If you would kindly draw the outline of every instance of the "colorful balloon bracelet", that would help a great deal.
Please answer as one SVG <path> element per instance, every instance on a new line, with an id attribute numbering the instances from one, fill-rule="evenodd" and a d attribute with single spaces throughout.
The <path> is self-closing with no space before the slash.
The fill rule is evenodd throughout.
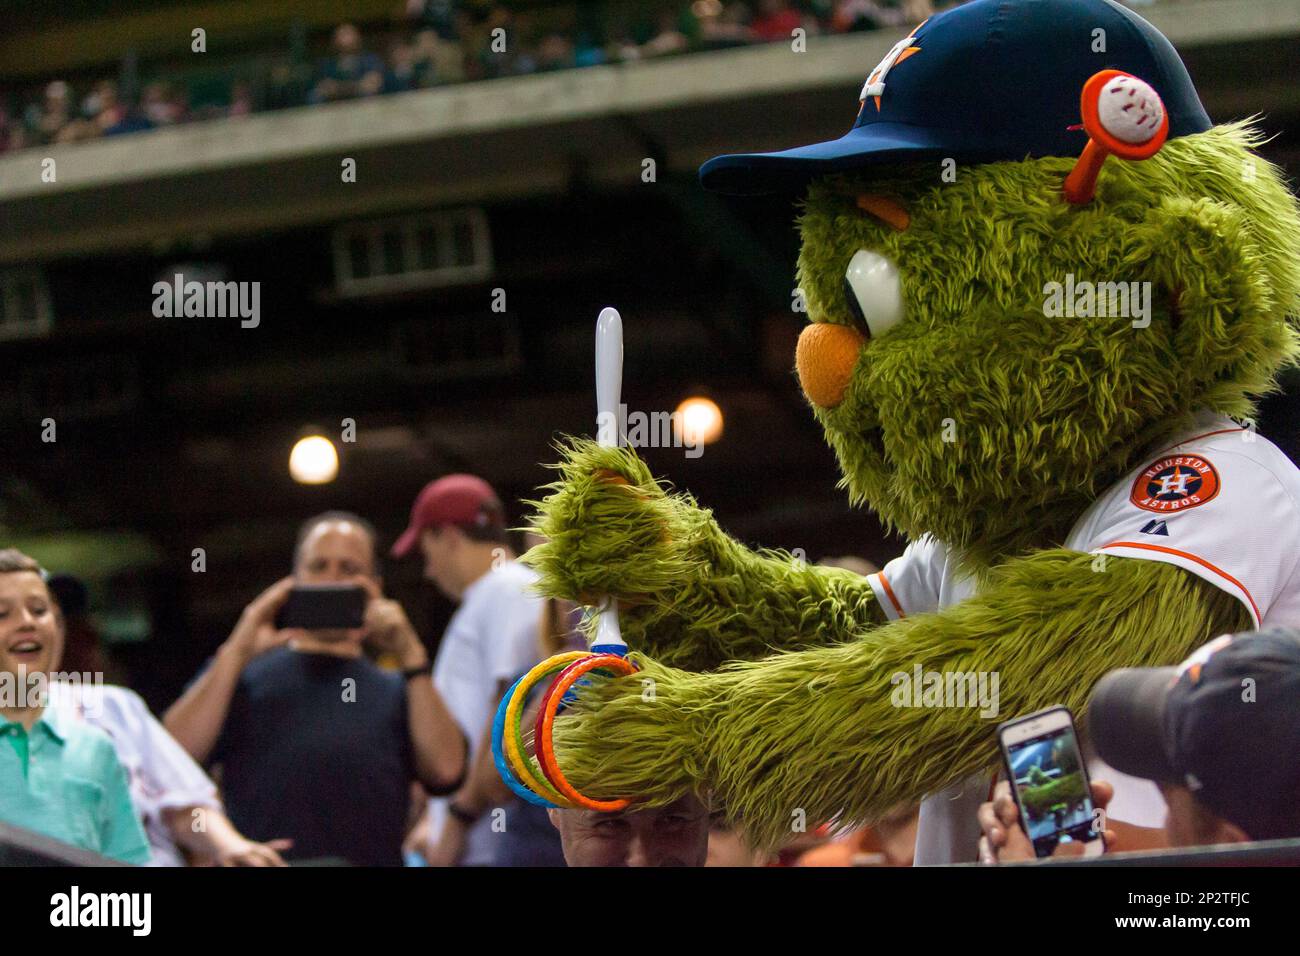
<path id="1" fill-rule="evenodd" d="M 570 802 L 549 785 L 544 774 L 527 754 L 521 728 L 523 710 L 530 691 L 542 681 L 564 670 L 568 665 L 590 655 L 580 651 L 573 651 L 551 657 L 535 666 L 521 678 L 503 700 L 499 710 L 503 710 L 503 746 L 507 762 L 520 783 L 553 806 L 570 807 Z"/>
<path id="2" fill-rule="evenodd" d="M 511 791 L 530 804 L 543 807 L 584 808 L 609 812 L 627 807 L 629 800 L 595 800 L 580 793 L 564 776 L 555 757 L 552 736 L 556 716 L 576 683 L 589 673 L 596 671 L 614 675 L 632 674 L 637 667 L 618 654 L 575 651 L 554 656 L 539 664 L 515 681 L 499 703 L 492 726 L 493 764 Z M 534 755 L 529 755 L 522 727 L 522 717 L 530 692 L 549 677 L 551 681 L 543 696 L 533 738 Z"/>
<path id="3" fill-rule="evenodd" d="M 509 764 L 503 742 L 505 721 L 509 703 L 523 678 L 519 677 L 512 685 L 500 702 L 494 716 L 491 741 L 494 766 L 505 784 L 518 797 L 527 803 L 547 808 L 557 806 L 553 801 L 539 795 L 521 782 Z"/>
<path id="4" fill-rule="evenodd" d="M 577 681 L 592 671 L 604 671 L 618 676 L 634 673 L 637 667 L 625 658 L 615 654 L 593 654 L 571 664 L 562 671 L 547 691 L 538 715 L 534 741 L 538 762 L 550 783 L 565 797 L 585 808 L 605 812 L 621 811 L 631 803 L 630 799 L 598 800 L 587 797 L 574 788 L 561 771 L 554 752 L 552 735 L 556 716 L 565 696 Z"/>

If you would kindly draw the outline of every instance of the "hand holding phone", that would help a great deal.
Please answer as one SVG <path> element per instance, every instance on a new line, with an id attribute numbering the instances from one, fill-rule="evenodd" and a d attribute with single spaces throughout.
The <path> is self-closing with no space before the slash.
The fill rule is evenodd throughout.
<path id="1" fill-rule="evenodd" d="M 1000 779 L 994 789 L 991 800 L 980 805 L 978 819 L 982 832 L 979 842 L 979 862 L 986 864 L 1032 861 L 1036 859 L 1035 848 L 1020 824 L 1020 812 L 1009 783 Z M 1098 810 L 1105 810 L 1114 794 L 1114 787 L 1104 779 L 1091 782 L 1093 805 Z M 1087 844 L 1071 842 L 1059 844 L 1053 853 L 1053 857 L 1082 856 Z M 1108 827 L 1103 833 L 1106 849 L 1114 849 L 1116 836 Z"/>
<path id="2" fill-rule="evenodd" d="M 292 576 L 286 576 L 267 588 L 245 607 L 239 619 L 223 647 L 234 653 L 244 663 L 284 644 L 292 634 L 277 629 L 275 621 L 296 582 Z"/>
<path id="3" fill-rule="evenodd" d="M 1060 847 L 1079 845 L 1084 856 L 1098 855 L 1104 851 L 1103 817 L 1093 799 L 1093 790 L 1079 746 L 1071 713 L 1066 707 L 1055 707 L 1001 724 L 998 729 L 998 737 L 1019 825 L 1030 842 L 1036 857 L 1049 857 Z M 987 835 L 990 828 L 986 811 L 981 808 L 981 820 Z M 999 802 L 995 798 L 991 811 L 996 815 Z"/>
<path id="4" fill-rule="evenodd" d="M 298 583 L 293 586 L 275 618 L 276 629 L 327 630 L 355 630 L 363 626 L 368 595 L 363 587 L 353 584 L 308 584 Z"/>
<path id="5" fill-rule="evenodd" d="M 371 647 L 378 651 L 393 655 L 404 670 L 424 665 L 428 659 L 428 653 L 399 602 L 383 597 L 376 589 L 365 611 L 366 640 Z"/>

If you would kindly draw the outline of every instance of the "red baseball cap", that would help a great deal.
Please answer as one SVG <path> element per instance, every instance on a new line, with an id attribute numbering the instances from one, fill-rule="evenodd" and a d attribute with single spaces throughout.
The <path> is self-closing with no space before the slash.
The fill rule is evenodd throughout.
<path id="1" fill-rule="evenodd" d="M 423 530 L 450 525 L 471 528 L 504 527 L 504 510 L 499 499 L 490 485 L 477 476 L 466 474 L 450 474 L 435 480 L 426 485 L 418 495 L 412 508 L 409 525 L 391 549 L 392 557 L 403 558 L 415 547 Z"/>

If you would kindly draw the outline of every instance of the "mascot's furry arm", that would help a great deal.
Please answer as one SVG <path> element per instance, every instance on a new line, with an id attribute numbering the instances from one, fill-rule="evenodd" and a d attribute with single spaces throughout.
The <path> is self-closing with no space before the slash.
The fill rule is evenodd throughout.
<path id="1" fill-rule="evenodd" d="M 530 553 L 552 592 L 580 598 L 603 587 L 621 594 L 657 593 L 681 614 L 692 608 L 709 623 L 701 629 L 679 619 L 670 634 L 687 645 L 674 650 L 657 631 L 653 642 L 642 629 L 667 612 L 653 608 L 638 617 L 638 645 L 662 659 L 635 654 L 641 673 L 585 689 L 573 711 L 556 725 L 557 756 L 574 786 L 595 797 L 637 796 L 653 804 L 667 803 L 689 790 L 703 792 L 758 845 L 780 844 L 800 810 L 811 825 L 838 816 L 845 823 L 868 822 L 902 801 L 911 801 L 996 763 L 995 721 L 975 707 L 916 707 L 898 697 L 894 675 L 933 672 L 997 675 L 999 715 L 1021 714 L 1062 702 L 1082 716 L 1092 685 L 1110 669 L 1181 659 L 1211 637 L 1251 626 L 1245 609 L 1233 596 L 1172 565 L 1056 550 L 1038 551 L 991 569 L 979 595 L 951 608 L 879 626 L 850 624 L 872 599 L 852 582 L 749 553 L 728 540 L 690 500 L 664 495 L 632 453 L 577 445 L 564 466 L 569 479 L 543 506 L 541 527 L 577 536 L 585 502 L 602 534 L 584 536 L 582 553 L 605 560 L 560 563 L 561 541 Z M 822 644 L 760 660 L 736 661 L 710 673 L 694 673 L 664 664 L 662 658 L 713 663 L 721 648 L 707 644 L 721 621 L 729 649 Z M 699 535 L 712 551 L 738 563 L 711 575 L 698 565 L 694 548 L 670 545 L 683 532 Z M 633 513 L 619 497 L 646 500 L 659 520 L 648 525 L 642 516 L 611 525 L 615 510 L 626 518 Z M 636 479 L 634 491 L 597 472 L 611 464 Z M 816 616 L 827 612 L 839 624 L 831 633 L 818 633 Z M 780 636 L 789 620 L 802 624 L 801 637 L 782 643 Z M 775 596 L 765 575 L 785 575 L 786 588 Z M 634 561 L 640 546 L 652 547 L 654 560 Z M 726 609 L 710 604 L 720 592 L 735 604 Z M 752 621 L 763 637 L 744 638 L 745 623 Z M 607 535 L 617 525 L 625 537 Z"/>
<path id="2" fill-rule="evenodd" d="M 547 539 L 523 558 L 541 573 L 544 593 L 593 604 L 601 594 L 619 598 L 622 634 L 632 649 L 645 652 L 663 664 L 694 671 L 710 670 L 727 661 L 755 659 L 775 652 L 845 641 L 886 620 L 866 579 L 847 570 L 814 566 L 781 551 L 751 551 L 722 532 L 709 512 L 687 496 L 666 494 L 642 460 L 629 450 L 603 448 L 580 438 L 567 448 L 560 469 L 562 480 L 548 487 L 554 493 L 541 504 L 537 531 Z"/>

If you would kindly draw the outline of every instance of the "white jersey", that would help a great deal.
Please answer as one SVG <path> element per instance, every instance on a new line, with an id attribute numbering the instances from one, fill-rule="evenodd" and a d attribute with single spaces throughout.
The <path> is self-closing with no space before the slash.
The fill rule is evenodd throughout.
<path id="1" fill-rule="evenodd" d="M 1168 447 L 1153 451 L 1141 466 L 1112 486 L 1086 510 L 1068 534 L 1064 547 L 1072 551 L 1175 564 L 1234 596 L 1247 609 L 1255 626 L 1300 625 L 1300 471 L 1274 444 L 1226 418 L 1203 412 L 1189 436 Z M 904 553 L 868 579 L 889 620 L 940 609 L 962 602 L 976 591 L 972 579 L 956 576 L 948 548 L 928 534 L 911 543 Z M 977 806 L 989 796 L 990 778 L 983 774 L 926 797 L 921 806 L 915 863 L 928 864 L 974 860 L 980 832 L 976 817 Z M 1119 775 L 1096 762 L 1091 771 L 1116 783 L 1116 796 L 1108 812 L 1112 818 L 1141 826 L 1162 826 L 1165 808 L 1153 783 Z"/>
<path id="2" fill-rule="evenodd" d="M 482 743 L 498 702 L 497 691 L 500 682 L 512 681 L 540 661 L 539 631 L 543 600 L 530 589 L 537 579 L 536 573 L 514 560 L 502 563 L 468 586 L 446 629 L 435 660 L 433 683 L 469 741 L 471 762 Z M 492 861 L 491 816 L 485 816 L 470 830 L 463 865 L 489 865 Z M 445 818 L 447 799 L 437 797 L 430 801 L 430 823 L 435 837 L 440 831 Z"/>
<path id="3" fill-rule="evenodd" d="M 142 699 L 131 690 L 120 686 L 55 682 L 51 684 L 50 705 L 107 733 L 127 774 L 131 799 L 137 815 L 142 821 L 151 849 L 151 866 L 185 866 L 184 858 L 172 839 L 163 817 L 164 810 L 192 807 L 221 808 L 215 785 L 191 757 L 154 717 Z"/>

